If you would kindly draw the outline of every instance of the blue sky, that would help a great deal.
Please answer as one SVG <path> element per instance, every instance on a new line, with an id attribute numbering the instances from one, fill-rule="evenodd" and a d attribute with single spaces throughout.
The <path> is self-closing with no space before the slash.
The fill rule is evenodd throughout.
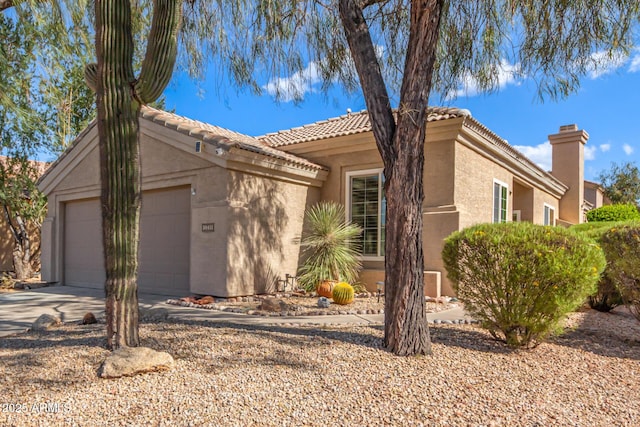
<path id="1" fill-rule="evenodd" d="M 585 149 L 585 178 L 597 182 L 600 172 L 609 170 L 613 161 L 619 164 L 634 161 L 637 165 L 640 157 L 640 50 L 636 50 L 628 57 L 617 57 L 583 78 L 579 90 L 564 100 L 539 100 L 535 84 L 527 79 L 515 79 L 509 71 L 513 65 L 505 64 L 498 91 L 488 94 L 477 93 L 471 78 L 462 83 L 456 99 L 443 102 L 432 101 L 438 98 L 432 95 L 431 105 L 448 105 L 468 109 L 476 119 L 503 138 L 545 169 L 550 169 L 551 151 L 546 136 L 557 132 L 560 126 L 574 123 L 589 133 L 590 138 Z M 345 114 L 348 108 L 355 112 L 366 108 L 362 94 L 345 95 L 339 87 L 326 94 L 319 93 L 319 82 L 313 64 L 310 64 L 302 75 L 280 77 L 264 84 L 265 94 L 261 96 L 253 95 L 230 88 L 220 90 L 209 78 L 197 84 L 191 81 L 183 74 L 177 73 L 165 92 L 167 109 L 174 109 L 177 114 L 253 136 L 290 128 Z M 282 89 L 293 85 L 305 91 L 305 100 L 297 105 L 286 99 L 277 103 L 270 93 L 278 84 Z"/>

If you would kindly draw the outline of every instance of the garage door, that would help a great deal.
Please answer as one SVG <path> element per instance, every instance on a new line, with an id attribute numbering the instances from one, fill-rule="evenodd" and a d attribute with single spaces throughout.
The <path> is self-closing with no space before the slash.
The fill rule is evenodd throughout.
<path id="1" fill-rule="evenodd" d="M 138 279 L 139 291 L 144 292 L 171 295 L 185 295 L 189 293 L 189 247 L 190 225 L 190 194 L 188 186 L 166 190 L 150 191 L 143 194 L 141 221 L 140 261 Z M 98 199 L 66 203 L 64 237 L 65 283 L 69 285 L 85 286 L 99 288 L 103 288 L 105 277 L 101 233 L 101 213 Z"/>

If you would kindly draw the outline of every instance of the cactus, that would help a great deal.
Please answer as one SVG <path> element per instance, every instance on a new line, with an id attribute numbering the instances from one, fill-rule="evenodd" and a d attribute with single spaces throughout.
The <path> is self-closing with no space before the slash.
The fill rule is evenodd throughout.
<path id="1" fill-rule="evenodd" d="M 340 282 L 334 286 L 333 290 L 332 297 L 335 303 L 341 305 L 351 304 L 354 300 L 354 288 L 349 284 L 345 282 Z"/>
<path id="2" fill-rule="evenodd" d="M 84 72 L 87 83 L 97 93 L 97 100 L 103 228 L 103 241 L 105 257 L 106 277 L 105 289 L 106 297 L 107 347 L 139 346 L 137 283 L 139 228 L 141 189 L 139 129 L 139 115 L 141 105 L 155 100 L 168 84 L 176 60 L 177 32 L 181 15 L 182 0 L 155 0 L 152 24 L 146 53 L 139 79 L 134 79 L 133 64 L 134 43 L 131 28 L 131 4 L 129 0 L 97 0 L 95 4 L 96 16 L 96 49 L 98 64 L 89 64 Z"/>

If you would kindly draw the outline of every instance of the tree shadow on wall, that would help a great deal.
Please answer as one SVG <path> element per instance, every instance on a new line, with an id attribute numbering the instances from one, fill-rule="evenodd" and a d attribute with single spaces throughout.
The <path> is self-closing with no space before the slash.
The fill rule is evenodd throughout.
<path id="1" fill-rule="evenodd" d="M 293 185 L 279 181 L 247 174 L 236 173 L 230 176 L 230 211 L 228 255 L 230 268 L 227 279 L 231 287 L 239 290 L 238 294 L 246 295 L 272 293 L 278 290 L 278 280 L 284 278 L 285 274 L 296 274 L 299 249 L 299 237 L 302 231 L 302 223 L 304 215 L 304 207 L 309 189 L 304 193 L 305 201 L 297 199 L 299 193 L 290 191 Z"/>

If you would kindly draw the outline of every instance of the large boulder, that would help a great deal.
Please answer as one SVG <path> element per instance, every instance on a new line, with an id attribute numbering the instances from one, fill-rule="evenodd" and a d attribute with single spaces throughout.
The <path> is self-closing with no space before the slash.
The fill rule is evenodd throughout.
<path id="1" fill-rule="evenodd" d="M 36 331 L 44 331 L 48 330 L 53 327 L 61 324 L 60 318 L 56 316 L 48 314 L 42 314 L 32 323 L 31 330 Z"/>
<path id="2" fill-rule="evenodd" d="M 98 376 L 104 378 L 118 378 L 124 376 L 132 376 L 142 373 L 167 370 L 172 368 L 175 362 L 173 358 L 170 354 L 163 352 L 159 352 L 149 348 L 143 347 L 123 347 L 116 350 L 107 357 L 98 370 Z"/>

